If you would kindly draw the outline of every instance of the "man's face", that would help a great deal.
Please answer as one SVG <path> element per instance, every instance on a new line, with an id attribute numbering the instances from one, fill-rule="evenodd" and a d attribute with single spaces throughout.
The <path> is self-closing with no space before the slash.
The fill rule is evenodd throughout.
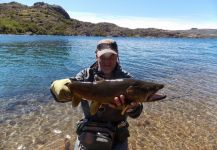
<path id="1" fill-rule="evenodd" d="M 109 53 L 107 53 L 99 57 L 97 55 L 96 57 L 98 64 L 99 67 L 104 74 L 111 74 L 115 67 L 117 63 L 117 55 Z"/>

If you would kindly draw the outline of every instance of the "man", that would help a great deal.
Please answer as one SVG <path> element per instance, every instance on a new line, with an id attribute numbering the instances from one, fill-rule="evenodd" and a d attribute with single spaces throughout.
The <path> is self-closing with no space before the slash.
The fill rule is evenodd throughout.
<path id="1" fill-rule="evenodd" d="M 61 80 L 52 84 L 51 87 L 51 91 L 57 101 L 65 102 L 66 101 L 70 101 L 72 97 L 68 88 L 67 89 L 67 84 L 73 80 L 86 81 L 92 82 L 101 79 L 108 79 L 131 78 L 130 74 L 123 70 L 120 65 L 118 52 L 118 48 L 117 44 L 114 40 L 110 39 L 104 39 L 99 41 L 95 52 L 96 54 L 96 62 L 90 67 L 85 69 L 80 72 L 73 78 Z M 93 121 L 97 123 L 109 123 L 115 127 L 114 133 L 114 137 L 112 140 L 112 149 L 117 150 L 128 150 L 128 141 L 129 133 L 128 128 L 127 117 L 136 118 L 141 114 L 143 108 L 142 104 L 138 103 L 131 103 L 131 105 L 124 115 L 121 115 L 121 111 L 114 108 L 125 104 L 125 98 L 123 94 L 118 97 L 114 97 L 113 103 L 107 105 L 103 104 L 95 115 L 91 115 L 88 101 L 82 100 L 81 102 L 81 106 L 84 113 L 84 118 L 89 121 Z M 79 135 L 75 145 L 75 149 L 91 149 L 86 145 L 82 145 Z M 103 149 L 106 149 L 107 146 L 102 145 Z M 97 144 L 94 144 L 100 146 L 101 143 Z M 98 147 L 97 150 L 102 148 Z"/>

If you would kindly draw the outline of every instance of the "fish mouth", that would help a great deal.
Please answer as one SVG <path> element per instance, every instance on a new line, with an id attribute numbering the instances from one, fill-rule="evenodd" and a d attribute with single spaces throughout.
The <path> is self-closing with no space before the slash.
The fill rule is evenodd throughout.
<path id="1" fill-rule="evenodd" d="M 156 101 L 161 100 L 166 98 L 166 95 L 157 94 L 155 93 L 156 94 L 151 94 L 148 98 L 149 101 Z"/>

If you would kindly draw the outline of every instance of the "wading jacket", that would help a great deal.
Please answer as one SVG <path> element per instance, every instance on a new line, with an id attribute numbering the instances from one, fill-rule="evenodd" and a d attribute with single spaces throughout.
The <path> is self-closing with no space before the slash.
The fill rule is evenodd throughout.
<path id="1" fill-rule="evenodd" d="M 87 119 L 91 119 L 95 121 L 102 122 L 109 122 L 115 124 L 117 124 L 121 122 L 122 121 L 126 121 L 128 115 L 129 116 L 132 118 L 135 118 L 139 116 L 141 114 L 143 107 L 143 105 L 142 104 L 138 106 L 132 111 L 128 113 L 125 113 L 125 115 L 121 115 L 121 110 L 119 110 L 112 108 L 107 105 L 103 104 L 99 109 L 97 113 L 93 116 L 90 115 L 89 103 L 87 101 L 83 100 L 81 102 L 81 106 L 84 113 L 84 117 Z M 103 76 L 104 76 L 102 72 L 98 71 L 98 68 L 95 62 L 91 67 L 85 69 L 78 73 L 75 77 L 71 78 L 71 80 L 87 81 L 92 82 L 96 80 L 98 78 L 103 78 Z M 131 78 L 131 75 L 127 72 L 121 69 L 121 67 L 118 63 L 117 65 L 113 72 L 111 79 L 130 78 Z"/>

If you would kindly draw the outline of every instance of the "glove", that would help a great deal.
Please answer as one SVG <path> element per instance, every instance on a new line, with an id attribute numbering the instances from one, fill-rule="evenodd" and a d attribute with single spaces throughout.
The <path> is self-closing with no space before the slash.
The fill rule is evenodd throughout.
<path id="1" fill-rule="evenodd" d="M 50 88 L 51 92 L 56 100 L 60 102 L 67 102 L 72 100 L 72 94 L 70 90 L 66 85 L 66 84 L 71 83 L 70 79 L 60 79 L 62 80 L 57 80 L 52 83 Z"/>

